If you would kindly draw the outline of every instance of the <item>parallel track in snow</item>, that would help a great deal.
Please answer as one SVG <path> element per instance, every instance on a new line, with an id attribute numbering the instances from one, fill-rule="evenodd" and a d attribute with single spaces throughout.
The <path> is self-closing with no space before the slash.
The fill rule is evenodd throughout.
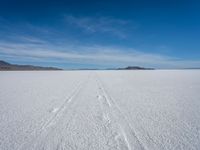
<path id="1" fill-rule="evenodd" d="M 109 120 L 111 120 L 111 122 L 115 122 L 114 126 L 117 125 L 118 127 L 118 134 L 115 138 L 116 142 L 120 145 L 122 149 L 129 150 L 136 149 L 145 150 L 149 149 L 145 147 L 145 146 L 139 139 L 134 129 L 131 127 L 130 122 L 115 101 L 108 93 L 103 83 L 96 73 L 94 74 L 90 74 L 86 80 L 84 81 L 79 83 L 78 85 L 72 93 L 64 102 L 58 109 L 52 117 L 45 122 L 43 124 L 40 128 L 35 131 L 34 130 L 35 134 L 33 134 L 33 138 L 29 142 L 25 143 L 18 147 L 18 150 L 23 150 L 29 148 L 33 148 L 34 150 L 35 145 L 37 145 L 39 141 L 43 139 L 42 136 L 48 137 L 49 127 L 50 129 L 51 125 L 55 125 L 63 115 L 67 115 L 65 110 L 70 107 L 74 102 L 74 100 L 77 96 L 82 90 L 85 86 L 86 83 L 90 81 L 88 78 L 92 75 L 94 80 L 96 81 L 95 84 L 97 84 L 97 89 L 99 94 L 97 97 L 98 101 L 99 101 L 102 108 L 103 117 Z M 29 144 L 32 143 L 31 145 Z"/>
<path id="2" fill-rule="evenodd" d="M 120 108 L 115 101 L 108 93 L 104 86 L 102 81 L 101 80 L 98 76 L 99 75 L 95 74 L 96 80 L 97 83 L 99 88 L 99 92 L 101 96 L 99 97 L 103 97 L 105 102 L 104 103 L 104 104 L 107 103 L 107 106 L 104 105 L 103 107 L 108 107 L 106 106 L 110 107 L 105 109 L 109 109 L 109 111 L 113 114 L 111 114 L 114 118 L 118 124 L 120 128 L 120 131 L 119 131 L 122 135 L 127 146 L 128 150 L 137 149 L 144 150 L 148 150 L 148 149 L 141 141 L 137 135 L 136 131 L 132 128 L 130 121 L 127 119 L 126 115 L 122 112 Z"/>
<path id="3" fill-rule="evenodd" d="M 33 134 L 35 132 L 33 139 L 30 139 L 32 144 L 34 145 L 35 143 L 42 133 L 46 131 L 51 125 L 52 124 L 56 124 L 57 120 L 59 120 L 59 118 L 63 116 L 63 114 L 65 111 L 71 104 L 73 100 L 80 92 L 83 88 L 84 86 L 87 82 L 90 76 L 89 74 L 85 81 L 80 81 L 73 92 L 68 96 L 64 102 L 58 109 L 53 116 L 43 123 L 40 128 L 35 131 L 35 130 L 31 133 Z M 30 142 L 26 142 L 28 143 L 24 143 L 17 148 L 17 150 L 24 150 L 27 146 L 30 147 L 31 147 Z"/>

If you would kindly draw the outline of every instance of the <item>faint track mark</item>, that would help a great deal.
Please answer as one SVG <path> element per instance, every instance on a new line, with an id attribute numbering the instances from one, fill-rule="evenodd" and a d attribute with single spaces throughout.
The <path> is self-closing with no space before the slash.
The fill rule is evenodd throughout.
<path id="1" fill-rule="evenodd" d="M 64 111 L 71 102 L 80 92 L 84 86 L 87 82 L 90 76 L 89 74 L 88 76 L 84 82 L 80 82 L 72 93 L 73 94 L 70 94 L 63 104 L 60 106 L 52 117 L 44 123 L 43 124 L 39 129 L 38 128 L 36 132 L 35 130 L 31 133 L 34 133 L 35 131 L 35 135 L 33 135 L 34 137 L 31 142 L 33 144 L 35 144 L 34 140 L 35 142 L 40 136 L 55 120 L 56 123 L 56 119 L 60 118 L 62 115 Z M 28 143 L 24 143 L 17 148 L 17 150 L 25 149 L 23 148 L 26 147 L 29 142 Z M 31 145 L 28 146 L 31 147 Z"/>
<path id="2" fill-rule="evenodd" d="M 99 87 L 100 92 L 106 100 L 110 107 L 112 114 L 115 118 L 119 125 L 122 135 L 123 136 L 129 150 L 134 149 L 141 149 L 146 150 L 148 149 L 139 139 L 136 133 L 132 128 L 129 121 L 128 120 L 125 114 L 121 111 L 119 107 L 110 95 L 108 95 L 107 91 L 106 91 L 104 86 L 102 82 L 96 73 L 96 81 Z M 128 134 L 132 133 L 131 134 L 131 135 Z"/>

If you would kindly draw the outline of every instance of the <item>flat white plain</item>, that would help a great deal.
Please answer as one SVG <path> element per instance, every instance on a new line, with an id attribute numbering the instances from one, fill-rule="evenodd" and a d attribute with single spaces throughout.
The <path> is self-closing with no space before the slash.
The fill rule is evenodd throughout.
<path id="1" fill-rule="evenodd" d="M 62 149 L 71 150 L 75 149 L 80 150 L 104 150 L 109 149 L 118 150 L 129 150 L 136 149 L 153 150 L 182 149 L 186 150 L 191 149 L 200 149 L 200 71 L 196 70 L 148 70 L 144 71 L 54 71 L 0 72 L 0 149 L 3 150 L 49 150 Z"/>

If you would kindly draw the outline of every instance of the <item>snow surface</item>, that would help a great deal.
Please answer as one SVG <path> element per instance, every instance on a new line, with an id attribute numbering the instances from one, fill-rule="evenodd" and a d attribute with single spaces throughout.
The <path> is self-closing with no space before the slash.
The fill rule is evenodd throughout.
<path id="1" fill-rule="evenodd" d="M 0 72 L 0 150 L 58 150 L 62 149 L 71 150 L 105 150 L 109 149 L 118 150 L 130 150 L 134 149 L 151 150 L 184 149 L 184 150 L 195 149 L 200 149 L 200 71 L 196 70 L 148 70 L 144 71 L 56 71 Z"/>

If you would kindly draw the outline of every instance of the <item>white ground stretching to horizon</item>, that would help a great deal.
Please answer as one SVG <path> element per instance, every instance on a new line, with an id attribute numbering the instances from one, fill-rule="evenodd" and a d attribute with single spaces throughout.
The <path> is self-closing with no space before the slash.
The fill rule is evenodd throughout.
<path id="1" fill-rule="evenodd" d="M 182 149 L 187 150 L 191 149 L 195 150 L 200 149 L 200 71 L 196 70 L 147 70 L 145 71 L 31 71 L 25 72 L 21 71 L 17 72 L 0 72 L 0 149 L 3 150 L 105 150 L 111 149 L 116 150 L 161 150 Z"/>

